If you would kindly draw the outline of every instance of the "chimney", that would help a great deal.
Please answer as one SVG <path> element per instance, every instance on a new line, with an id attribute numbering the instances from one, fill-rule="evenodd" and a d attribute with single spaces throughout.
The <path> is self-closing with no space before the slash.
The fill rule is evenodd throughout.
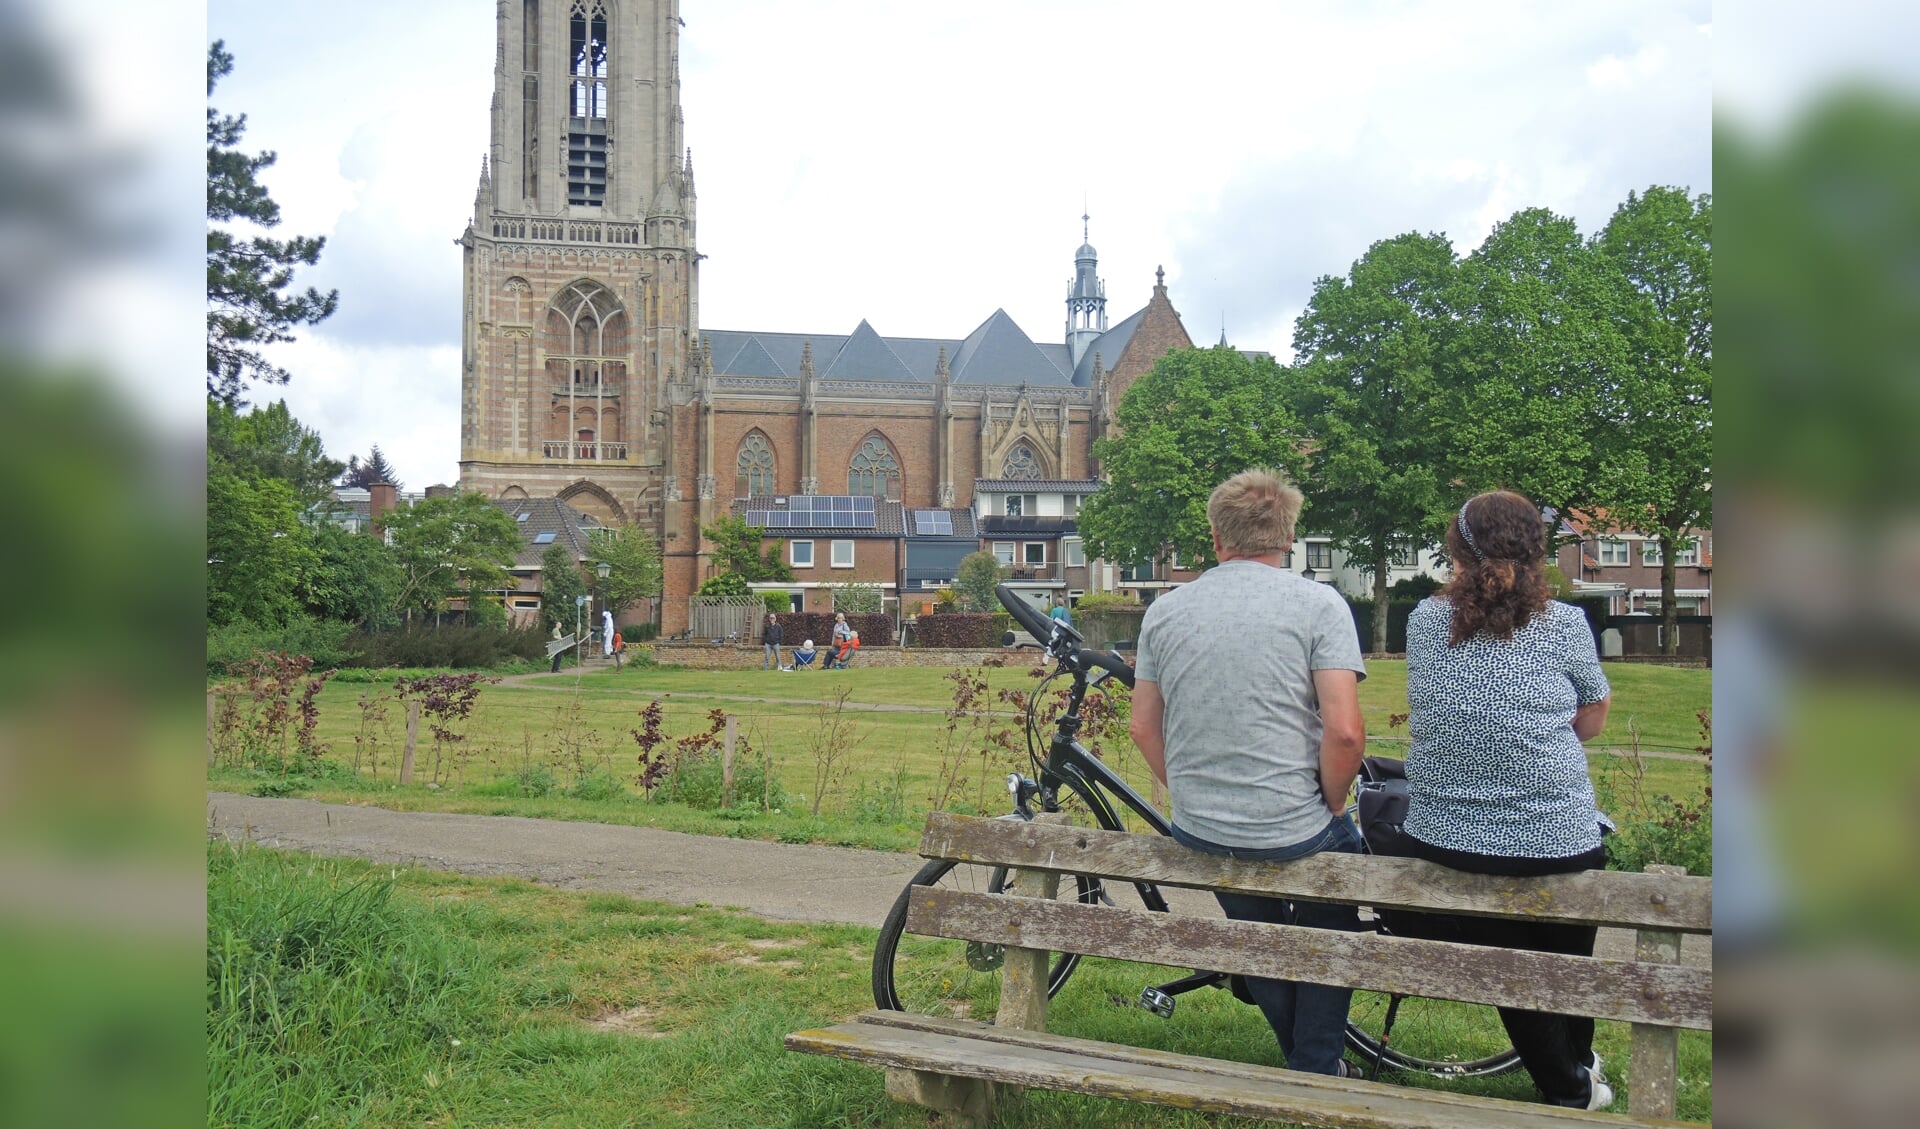
<path id="1" fill-rule="evenodd" d="M 382 515 L 398 506 L 398 488 L 395 484 L 384 482 L 369 483 L 369 519 L 370 529 L 377 534 L 383 533 Z"/>
<path id="2" fill-rule="evenodd" d="M 456 496 L 457 492 L 455 487 L 443 484 L 435 484 L 425 488 L 424 493 L 425 498 L 448 497 Z"/>

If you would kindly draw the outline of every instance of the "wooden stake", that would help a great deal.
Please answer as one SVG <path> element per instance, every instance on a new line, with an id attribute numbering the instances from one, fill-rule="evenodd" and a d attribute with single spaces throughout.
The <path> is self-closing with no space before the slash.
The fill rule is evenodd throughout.
<path id="1" fill-rule="evenodd" d="M 214 766 L 216 751 L 215 735 L 218 711 L 218 692 L 208 692 L 207 697 L 206 738 L 206 762 L 209 769 Z"/>
<path id="2" fill-rule="evenodd" d="M 1628 1111 L 1634 1118 L 1675 1118 L 1677 1080 L 1677 1028 L 1635 1022 L 1631 1025 L 1630 1046 Z M 1672 931 L 1639 928 L 1636 932 L 1635 961 L 1671 964 L 1679 962 L 1680 934 Z M 1685 868 L 1654 863 L 1644 868 L 1647 873 L 1685 875 Z"/>
<path id="3" fill-rule="evenodd" d="M 412 783 L 421 709 L 421 702 L 411 700 L 408 704 L 405 744 L 399 779 L 400 785 L 408 785 Z"/>
<path id="4" fill-rule="evenodd" d="M 734 764 L 737 740 L 738 720 L 736 716 L 729 713 L 726 717 L 723 756 L 723 807 L 730 807 L 734 790 Z"/>

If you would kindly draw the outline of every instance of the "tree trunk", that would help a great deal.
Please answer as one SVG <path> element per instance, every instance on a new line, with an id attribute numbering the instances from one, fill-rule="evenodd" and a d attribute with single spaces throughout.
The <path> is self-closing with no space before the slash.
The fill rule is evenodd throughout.
<path id="1" fill-rule="evenodd" d="M 1677 619 L 1678 615 L 1676 595 L 1677 578 L 1676 549 L 1677 539 L 1668 534 L 1662 534 L 1659 540 L 1661 548 L 1661 608 L 1662 630 L 1661 653 L 1666 656 L 1677 656 L 1678 646 Z"/>
<path id="2" fill-rule="evenodd" d="M 1390 611 L 1388 578 L 1389 566 L 1383 549 L 1382 557 L 1375 566 L 1374 587 L 1373 650 L 1375 654 L 1388 652 L 1389 647 L 1389 623 Z"/>

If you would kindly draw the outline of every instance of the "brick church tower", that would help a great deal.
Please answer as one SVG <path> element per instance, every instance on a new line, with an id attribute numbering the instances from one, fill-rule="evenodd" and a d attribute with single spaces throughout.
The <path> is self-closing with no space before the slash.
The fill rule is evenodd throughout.
<path id="1" fill-rule="evenodd" d="M 660 534 L 672 460 L 668 386 L 686 381 L 697 317 L 698 267 L 692 163 L 683 136 L 678 60 L 679 0 L 500 0 L 489 153 L 483 158 L 472 221 L 464 234 L 460 485 L 496 498 L 557 496 L 609 523 L 637 522 Z"/>

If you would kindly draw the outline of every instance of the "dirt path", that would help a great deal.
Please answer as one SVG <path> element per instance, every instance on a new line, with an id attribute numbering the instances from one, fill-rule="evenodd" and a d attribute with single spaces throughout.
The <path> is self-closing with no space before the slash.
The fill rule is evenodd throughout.
<path id="1" fill-rule="evenodd" d="M 208 835 L 275 847 L 489 877 L 517 877 L 558 889 L 614 893 L 683 905 L 701 904 L 734 909 L 777 920 L 879 926 L 889 907 L 923 861 L 914 855 L 827 846 L 779 844 L 594 823 L 434 812 L 396 812 L 376 807 L 322 803 L 303 799 L 271 799 L 216 792 L 207 794 Z M 1220 914 L 1209 895 L 1170 889 L 1166 892 L 1176 912 L 1215 917 Z M 1634 938 L 1625 930 L 1602 930 L 1595 955 L 1632 960 Z M 1693 964 L 1711 963 L 1709 939 L 1684 937 L 1683 962 Z"/>

